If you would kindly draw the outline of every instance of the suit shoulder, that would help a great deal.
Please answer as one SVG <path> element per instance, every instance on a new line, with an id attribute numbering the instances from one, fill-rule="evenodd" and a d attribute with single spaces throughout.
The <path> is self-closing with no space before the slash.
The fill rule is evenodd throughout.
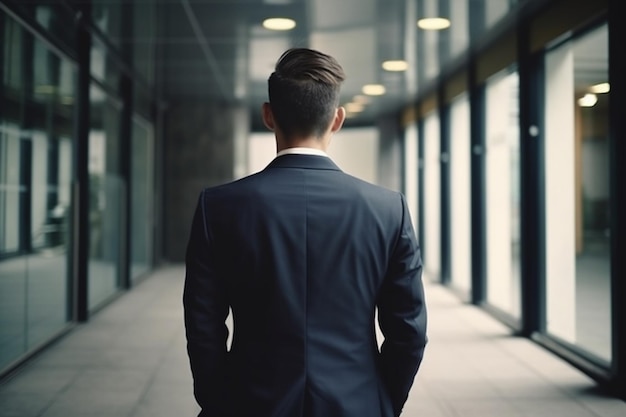
<path id="1" fill-rule="evenodd" d="M 204 188 L 201 193 L 205 198 L 210 197 L 214 195 L 219 195 L 237 192 L 238 190 L 242 190 L 250 186 L 258 179 L 259 173 L 255 173 L 232 181 L 221 184 L 210 186 Z"/>
<path id="2" fill-rule="evenodd" d="M 402 193 L 398 191 L 376 184 L 369 182 L 349 174 L 345 174 L 347 178 L 354 182 L 358 188 L 369 192 L 373 194 L 378 195 L 382 198 L 389 199 L 396 199 L 394 198 L 402 199 Z"/>

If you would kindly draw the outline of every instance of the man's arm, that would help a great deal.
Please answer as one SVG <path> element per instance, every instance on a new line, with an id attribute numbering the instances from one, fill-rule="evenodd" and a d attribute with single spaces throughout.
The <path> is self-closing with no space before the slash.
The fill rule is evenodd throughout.
<path id="1" fill-rule="evenodd" d="M 204 193 L 201 193 L 194 216 L 186 253 L 186 268 L 183 301 L 188 353 L 194 382 L 194 395 L 202 410 L 201 416 L 218 416 L 220 404 L 222 398 L 221 391 L 224 387 L 224 370 L 226 355 L 226 343 L 228 332 L 225 322 L 229 310 L 224 280 L 218 273 L 215 263 L 216 255 L 206 223 L 204 204 Z"/>
<path id="2" fill-rule="evenodd" d="M 423 286 L 421 278 L 422 268 L 420 253 L 406 203 L 401 195 L 402 217 L 401 228 L 381 291 L 378 303 L 378 317 L 380 328 L 384 338 L 381 348 L 380 358 L 382 377 L 391 398 L 395 415 L 399 416 L 408 397 L 408 394 L 422 360 L 427 339 L 426 332 L 427 320 Z"/>

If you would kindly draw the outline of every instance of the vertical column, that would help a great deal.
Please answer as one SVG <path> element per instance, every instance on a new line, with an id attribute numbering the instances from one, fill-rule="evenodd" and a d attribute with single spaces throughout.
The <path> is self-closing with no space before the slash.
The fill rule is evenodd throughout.
<path id="1" fill-rule="evenodd" d="M 416 33 L 416 52 L 417 66 L 416 71 L 417 85 L 423 85 L 426 77 L 425 72 L 425 62 L 427 62 L 426 56 L 426 52 L 427 48 L 425 40 L 424 31 L 418 30 Z M 417 17 L 419 18 L 424 17 L 425 13 L 425 2 L 420 0 L 417 4 Z M 416 22 L 412 23 L 416 25 Z"/>
<path id="2" fill-rule="evenodd" d="M 438 98 L 440 118 L 440 194 L 440 207 L 441 211 L 440 226 L 440 256 L 441 282 L 444 284 L 449 284 L 451 280 L 451 263 L 450 224 L 451 220 L 450 171 L 450 107 L 445 101 L 444 87 L 439 88 Z"/>
<path id="3" fill-rule="evenodd" d="M 626 26 L 623 21 L 626 14 L 623 10 L 623 3 L 619 0 L 610 0 L 608 17 L 609 37 L 609 80 L 611 90 L 609 100 L 610 167 L 611 219 L 611 289 L 613 352 L 613 365 L 614 383 L 617 393 L 621 398 L 626 399 L 626 264 L 626 215 L 626 193 L 622 181 L 626 176 L 626 140 L 626 121 L 623 116 L 623 110 L 626 106 L 626 59 L 623 53 L 623 41 L 626 37 Z"/>
<path id="4" fill-rule="evenodd" d="M 237 104 L 226 105 L 220 102 L 196 103 L 174 102 L 167 111 L 165 138 L 176 138 L 176 140 L 165 140 L 166 159 L 164 169 L 167 174 L 164 180 L 164 216 L 167 220 L 165 232 L 167 239 L 165 243 L 165 257 L 171 262 L 180 262 L 184 260 L 189 223 L 200 192 L 204 188 L 232 181 L 234 169 L 234 124 L 238 122 L 237 115 Z"/>
<path id="5" fill-rule="evenodd" d="M 124 186 L 121 191 L 120 218 L 120 247 L 119 251 L 120 273 L 120 288 L 129 289 L 131 285 L 130 267 L 131 229 L 131 202 L 132 184 L 131 177 L 132 143 L 133 90 L 133 81 L 128 71 L 124 71 L 120 76 L 119 85 L 119 92 L 122 102 L 119 127 L 119 144 L 120 175 Z M 132 38 L 133 12 L 134 2 L 124 2 L 121 7 L 121 28 L 120 33 L 123 41 L 121 54 L 127 68 L 133 68 L 133 51 L 132 42 L 128 41 Z"/>
<path id="6" fill-rule="evenodd" d="M 540 330 L 545 322 L 545 233 L 542 213 L 545 206 L 543 188 L 544 169 L 543 146 L 543 84 L 542 80 L 543 68 L 543 56 L 539 53 L 531 54 L 528 22 L 524 21 L 519 25 L 517 46 L 518 54 L 520 146 L 521 192 L 521 314 L 522 323 L 521 331 L 524 336 L 531 336 L 533 332 Z"/>
<path id="7" fill-rule="evenodd" d="M 20 138 L 19 143 L 19 180 L 20 188 L 23 188 L 27 191 L 19 193 L 19 206 L 20 210 L 19 217 L 19 252 L 25 254 L 30 254 L 32 251 L 32 221 L 31 217 L 32 207 L 32 141 L 28 138 Z"/>
<path id="8" fill-rule="evenodd" d="M 486 240 L 485 199 L 485 162 L 484 158 L 485 138 L 484 116 L 485 112 L 485 94 L 483 86 L 476 85 L 475 76 L 475 62 L 469 62 L 469 86 L 471 145 L 471 159 L 470 163 L 471 177 L 470 185 L 471 191 L 471 255 L 472 263 L 471 272 L 472 276 L 471 283 L 471 302 L 478 305 L 484 301 L 486 292 Z"/>
<path id="9" fill-rule="evenodd" d="M 402 137 L 401 122 L 398 117 L 390 116 L 380 118 L 377 122 L 377 126 L 379 134 L 377 163 L 378 169 L 376 174 L 378 184 L 393 189 L 401 189 L 402 176 L 400 175 L 402 171 L 397 168 L 402 162 L 400 146 Z"/>
<path id="10" fill-rule="evenodd" d="M 484 124 L 485 106 L 485 92 L 483 86 L 477 85 L 476 76 L 476 64 L 473 57 L 468 64 L 468 78 L 470 111 L 471 159 L 470 163 L 471 177 L 470 185 L 471 189 L 471 264 L 471 303 L 480 304 L 485 300 L 486 294 L 486 231 L 485 208 L 485 162 L 484 158 L 485 140 L 485 128 Z M 469 26 L 470 38 L 475 38 L 481 35 L 485 25 L 486 6 L 482 0 L 469 7 Z"/>
<path id="11" fill-rule="evenodd" d="M 406 197 L 407 191 L 407 187 L 406 174 L 408 168 L 406 162 L 405 154 L 407 146 L 406 145 L 407 140 L 406 135 L 406 123 L 400 122 L 402 127 L 400 134 L 401 156 L 399 162 L 400 168 L 399 170 L 400 174 L 399 185 L 399 189 Z M 414 222 L 417 219 L 413 219 Z"/>
<path id="12" fill-rule="evenodd" d="M 424 231 L 425 227 L 424 205 L 425 193 L 424 188 L 425 184 L 424 177 L 424 152 L 425 148 L 424 133 L 424 122 L 422 118 L 417 124 L 418 134 L 418 142 L 417 146 L 418 150 L 417 166 L 418 184 L 418 217 L 417 221 L 418 229 L 418 240 L 422 248 L 423 248 L 425 240 L 425 235 Z M 424 253 L 422 253 L 422 259 L 424 259 Z M 417 118 L 421 117 L 421 115 Z"/>
<path id="13" fill-rule="evenodd" d="M 20 107 L 19 121 L 20 125 L 19 151 L 20 159 L 19 163 L 20 171 L 19 185 L 25 190 L 19 193 L 19 205 L 20 209 L 19 218 L 19 252 L 27 254 L 32 253 L 32 197 L 33 193 L 32 180 L 32 141 L 33 109 L 32 100 L 34 88 L 34 62 L 35 56 L 34 37 L 25 30 L 21 29 L 20 34 L 22 43 L 21 64 L 23 75 L 21 84 Z"/>
<path id="14" fill-rule="evenodd" d="M 165 82 L 164 65 L 156 65 L 156 62 L 161 62 L 165 57 L 163 42 L 155 42 L 154 57 L 152 61 L 154 77 L 154 94 L 155 100 L 152 106 L 152 114 L 154 122 L 154 147 L 152 171 L 154 175 L 153 218 L 153 224 L 159 227 L 152 226 L 153 235 L 152 257 L 155 265 L 165 258 L 165 230 L 163 226 L 165 222 L 166 192 L 165 170 L 166 166 L 165 149 L 166 131 L 165 118 L 167 105 L 163 98 L 165 94 L 164 87 Z M 164 24 L 167 16 L 163 3 L 155 2 L 154 6 L 155 34 L 165 34 Z"/>
<path id="15" fill-rule="evenodd" d="M 78 75 L 76 97 L 76 122 L 75 145 L 74 178 L 73 249 L 73 281 L 74 317 L 80 323 L 88 320 L 88 269 L 89 247 L 89 178 L 88 171 L 90 116 L 90 99 L 89 95 L 90 83 L 90 59 L 91 35 L 87 29 L 87 24 L 91 11 L 90 2 L 81 2 L 78 6 L 77 21 L 77 38 Z"/>

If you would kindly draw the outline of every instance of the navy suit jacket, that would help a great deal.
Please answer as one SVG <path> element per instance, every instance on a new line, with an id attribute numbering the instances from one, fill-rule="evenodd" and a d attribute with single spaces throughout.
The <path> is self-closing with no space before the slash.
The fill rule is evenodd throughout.
<path id="1" fill-rule="evenodd" d="M 194 393 L 203 417 L 392 417 L 400 414 L 422 359 L 426 341 L 426 311 L 421 275 L 422 267 L 419 250 L 405 200 L 401 194 L 368 183 L 342 172 L 328 157 L 313 155 L 290 154 L 277 157 L 261 172 L 231 183 L 206 189 L 201 193 L 193 220 L 186 256 L 185 288 L 183 298 L 188 351 L 194 383 Z M 227 349 L 228 327 L 224 324 L 231 309 L 234 325 L 232 347 Z M 375 328 L 376 315 L 385 340 L 379 350 Z"/>

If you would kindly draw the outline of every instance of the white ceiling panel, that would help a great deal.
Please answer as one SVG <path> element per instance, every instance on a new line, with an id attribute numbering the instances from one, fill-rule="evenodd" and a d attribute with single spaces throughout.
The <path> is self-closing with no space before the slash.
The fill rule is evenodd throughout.
<path id="1" fill-rule="evenodd" d="M 336 58 L 342 66 L 346 74 L 343 90 L 346 95 L 353 95 L 359 93 L 364 84 L 378 82 L 378 69 L 380 65 L 377 61 L 377 50 L 370 46 L 377 44 L 376 31 L 369 26 L 356 29 L 335 31 L 312 32 L 310 36 L 310 44 L 313 49 L 319 50 Z"/>
<path id="2" fill-rule="evenodd" d="M 290 47 L 290 40 L 285 36 L 278 35 L 270 37 L 251 37 L 249 44 L 249 79 L 254 82 L 259 81 L 266 80 L 273 71 L 276 62 L 283 52 Z"/>
<path id="3" fill-rule="evenodd" d="M 377 2 L 374 0 L 310 0 L 309 5 L 310 20 L 309 24 L 312 30 L 332 29 L 343 28 L 367 24 L 373 24 L 376 20 L 376 6 Z"/>

